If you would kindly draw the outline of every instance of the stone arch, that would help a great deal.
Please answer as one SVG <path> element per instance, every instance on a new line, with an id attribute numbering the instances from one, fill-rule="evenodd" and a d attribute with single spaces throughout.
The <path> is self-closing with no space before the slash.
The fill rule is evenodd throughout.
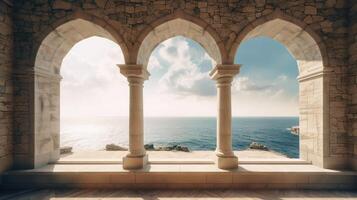
<path id="1" fill-rule="evenodd" d="M 255 37 L 263 36 L 271 38 L 283 44 L 294 57 L 297 61 L 299 69 L 299 79 L 313 74 L 328 73 L 329 61 L 326 46 L 320 36 L 312 29 L 308 25 L 301 21 L 283 13 L 283 12 L 277 9 L 272 14 L 259 18 L 248 25 L 238 34 L 229 51 L 228 60 L 229 63 L 233 63 L 237 51 L 241 43 Z"/>
<path id="2" fill-rule="evenodd" d="M 326 48 L 320 36 L 317 34 L 303 22 L 284 14 L 279 9 L 273 13 L 267 16 L 258 19 L 245 27 L 238 35 L 231 47 L 228 58 L 229 62 L 233 63 L 235 55 L 238 49 L 240 44 L 246 40 L 256 37 L 262 36 L 269 37 L 278 41 L 286 47 L 298 62 L 299 70 L 299 76 L 310 73 L 307 71 L 316 70 L 323 70 L 324 66 L 328 66 L 328 58 Z M 314 63 L 314 70 L 308 65 Z"/>
<path id="3" fill-rule="evenodd" d="M 331 159 L 328 159 L 329 153 L 329 117 L 328 72 L 325 67 L 329 64 L 325 46 L 321 38 L 311 29 L 307 25 L 300 21 L 283 14 L 281 11 L 275 11 L 273 14 L 259 19 L 250 24 L 239 33 L 229 52 L 229 61 L 233 63 L 235 55 L 239 46 L 244 41 L 256 37 L 263 36 L 271 38 L 282 43 L 295 58 L 299 69 L 299 76 L 297 77 L 299 82 L 299 115 L 300 137 L 300 157 L 305 160 L 309 161 L 316 165 L 327 168 L 335 165 Z"/>
<path id="4" fill-rule="evenodd" d="M 180 35 L 191 39 L 199 43 L 215 61 L 218 65 L 224 63 L 227 56 L 225 48 L 218 34 L 204 21 L 178 11 L 174 15 L 169 15 L 154 22 L 146 29 L 143 32 L 138 38 L 138 42 L 136 46 L 136 58 L 135 62 L 138 64 L 141 64 L 146 67 L 150 56 L 155 47 L 163 41 L 172 37 Z"/>
<path id="5" fill-rule="evenodd" d="M 81 40 L 94 36 L 106 38 L 115 42 L 121 47 L 125 59 L 128 59 L 126 46 L 121 39 L 112 28 L 103 21 L 96 18 L 81 14 L 74 14 L 75 19 L 62 21 L 63 23 L 57 26 L 51 31 L 45 31 L 46 35 L 42 34 L 37 38 L 42 38 L 37 49 L 37 52 L 34 63 L 34 95 L 33 111 L 34 121 L 33 119 L 34 128 L 33 133 L 34 137 L 34 168 L 55 161 L 59 158 L 59 152 L 60 144 L 59 140 L 60 126 L 60 82 L 61 78 L 60 73 L 60 69 L 63 59 L 73 46 Z"/>
<path id="6" fill-rule="evenodd" d="M 60 65 L 62 60 L 68 51 L 78 42 L 84 39 L 94 36 L 104 37 L 118 44 L 122 50 L 125 61 L 129 60 L 129 52 L 126 44 L 122 38 L 115 29 L 103 20 L 91 15 L 88 15 L 82 12 L 77 12 L 67 18 L 65 18 L 55 22 L 52 27 L 44 31 L 37 37 L 38 41 L 37 51 L 35 61 L 35 69 L 40 68 L 49 70 L 49 65 L 52 71 L 59 74 L 59 70 L 54 68 L 59 65 Z"/>

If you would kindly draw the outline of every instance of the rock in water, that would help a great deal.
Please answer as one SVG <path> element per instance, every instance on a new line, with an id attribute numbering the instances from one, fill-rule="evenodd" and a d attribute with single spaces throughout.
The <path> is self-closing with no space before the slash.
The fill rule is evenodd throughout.
<path id="1" fill-rule="evenodd" d="M 145 150 L 155 150 L 154 144 L 145 144 L 144 146 Z"/>
<path id="2" fill-rule="evenodd" d="M 64 154 L 72 153 L 72 147 L 68 146 L 63 146 L 65 147 L 60 147 L 60 153 L 61 155 Z"/>
<path id="3" fill-rule="evenodd" d="M 179 151 L 186 152 L 190 152 L 189 148 L 184 146 L 176 145 L 172 145 L 174 146 L 165 147 L 166 150 L 171 151 Z"/>
<path id="4" fill-rule="evenodd" d="M 250 149 L 254 149 L 268 151 L 269 150 L 268 147 L 262 144 L 256 143 L 258 142 L 252 142 L 249 146 Z"/>
<path id="5" fill-rule="evenodd" d="M 174 148 L 174 146 L 168 146 L 161 148 L 165 151 L 172 151 Z"/>
<path id="6" fill-rule="evenodd" d="M 112 144 L 107 144 L 106 147 L 106 151 L 126 151 L 127 149 L 127 148 L 119 146 L 120 145 Z"/>
<path id="7" fill-rule="evenodd" d="M 186 152 L 190 152 L 189 148 L 187 147 L 181 147 L 181 151 Z"/>
<path id="8" fill-rule="evenodd" d="M 148 144 L 144 145 L 144 146 L 146 150 L 161 151 L 175 151 L 190 152 L 189 148 L 184 146 L 176 145 L 162 146 L 156 147 L 152 144 Z"/>

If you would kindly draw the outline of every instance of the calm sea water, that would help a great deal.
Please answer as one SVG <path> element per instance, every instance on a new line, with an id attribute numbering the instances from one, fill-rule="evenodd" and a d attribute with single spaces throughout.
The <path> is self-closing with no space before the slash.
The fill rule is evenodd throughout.
<path id="1" fill-rule="evenodd" d="M 186 146 L 193 150 L 214 150 L 216 146 L 216 118 L 210 117 L 154 117 L 145 119 L 145 144 L 152 143 L 156 145 L 165 145 L 178 144 Z M 248 148 L 249 144 L 254 141 L 268 146 L 272 150 L 279 152 L 292 158 L 297 158 L 299 155 L 299 137 L 290 133 L 287 129 L 298 124 L 298 117 L 234 117 L 232 121 L 233 140 L 232 142 L 234 150 L 242 150 Z M 74 151 L 83 150 L 99 150 L 104 149 L 105 145 L 111 143 L 115 143 L 124 146 L 128 146 L 128 118 L 118 117 L 99 117 L 95 118 L 83 118 L 79 119 L 69 118 L 61 120 L 61 146 L 73 146 Z"/>

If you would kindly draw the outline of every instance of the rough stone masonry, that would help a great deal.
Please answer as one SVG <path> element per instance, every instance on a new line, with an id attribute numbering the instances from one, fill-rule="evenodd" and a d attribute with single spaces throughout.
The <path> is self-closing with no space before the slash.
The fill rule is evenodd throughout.
<path id="1" fill-rule="evenodd" d="M 13 155 L 13 142 L 14 144 L 13 135 L 12 123 L 13 117 L 13 85 L 11 77 L 12 73 L 13 51 L 13 40 L 12 17 L 12 7 L 8 4 L 2 1 L 0 3 L 0 172 L 5 170 L 11 167 L 12 163 Z"/>

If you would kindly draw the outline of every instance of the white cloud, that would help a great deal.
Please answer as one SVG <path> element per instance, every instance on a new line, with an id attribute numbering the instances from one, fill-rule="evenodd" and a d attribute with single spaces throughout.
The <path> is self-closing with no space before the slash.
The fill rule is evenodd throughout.
<path id="1" fill-rule="evenodd" d="M 61 82 L 61 117 L 74 116 L 86 116 L 109 115 L 127 115 L 128 97 L 128 85 L 125 77 L 121 75 L 116 64 L 124 63 L 124 59 L 121 51 L 118 45 L 111 41 L 97 37 L 92 37 L 76 44 L 65 57 L 62 63 L 61 70 L 61 74 L 63 78 Z"/>
<path id="2" fill-rule="evenodd" d="M 267 85 L 259 84 L 251 80 L 247 77 L 239 77 L 235 79 L 232 85 L 233 85 L 233 89 L 235 89 L 235 91 L 249 91 L 247 92 L 253 91 L 251 92 L 258 91 L 264 91 L 271 90 L 273 87 L 273 85 Z"/>
<path id="3" fill-rule="evenodd" d="M 157 57 L 155 56 L 151 56 L 148 63 L 148 71 L 152 71 L 154 69 L 158 69 L 162 68 L 160 63 Z"/>
<path id="4" fill-rule="evenodd" d="M 278 80 L 281 81 L 285 81 L 289 78 L 285 75 L 283 74 L 279 76 L 278 75 Z"/>
<path id="5" fill-rule="evenodd" d="M 215 90 L 214 83 L 209 77 L 208 72 L 201 72 L 198 65 L 205 60 L 212 60 L 207 54 L 203 54 L 202 58 L 192 57 L 192 53 L 195 49 L 190 48 L 188 41 L 180 38 L 173 38 L 163 42 L 159 48 L 157 56 L 158 56 L 166 62 L 167 62 L 169 66 L 166 73 L 162 77 L 159 81 L 161 91 L 178 93 L 179 94 L 186 95 L 211 96 L 215 94 Z M 194 63 L 193 60 L 198 60 L 198 63 Z"/>
<path id="6" fill-rule="evenodd" d="M 212 67 L 216 66 L 217 63 L 216 62 L 212 57 L 211 58 L 207 52 L 204 53 L 204 58 L 203 59 L 209 60 L 211 64 Z"/>
<path id="7" fill-rule="evenodd" d="M 298 100 L 297 96 L 292 97 L 288 95 L 284 89 L 282 81 L 272 84 L 265 85 L 252 80 L 248 77 L 239 77 L 234 80 L 232 88 L 232 104 L 233 108 L 232 112 L 234 116 L 279 116 L 283 115 L 288 116 L 298 116 Z"/>

